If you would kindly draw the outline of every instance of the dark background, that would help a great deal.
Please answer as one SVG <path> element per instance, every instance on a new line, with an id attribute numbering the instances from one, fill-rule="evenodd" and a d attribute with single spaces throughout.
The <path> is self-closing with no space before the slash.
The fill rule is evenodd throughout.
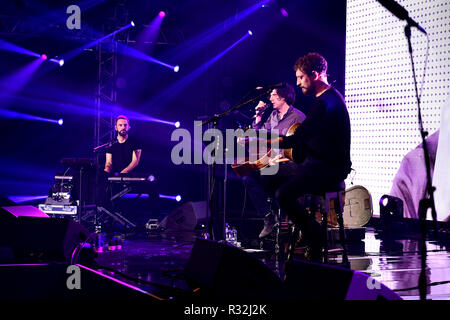
<path id="1" fill-rule="evenodd" d="M 237 21 L 240 12 L 260 1 L 240 0 L 215 1 L 197 0 L 183 0 L 165 1 L 136 0 L 125 2 L 123 9 L 136 24 L 136 28 L 125 30 L 129 40 L 134 40 L 145 25 L 163 9 L 167 15 L 162 24 L 159 40 L 152 53 L 153 57 L 173 65 L 180 64 L 180 72 L 176 73 L 161 66 L 119 54 L 118 65 L 120 82 L 117 99 L 119 105 L 126 109 L 169 121 L 180 121 L 183 127 L 193 132 L 193 121 L 223 111 L 236 104 L 255 87 L 283 81 L 295 85 L 293 66 L 297 58 L 311 51 L 322 53 L 328 61 L 330 79 L 338 90 L 344 93 L 345 49 L 345 0 L 273 0 L 241 21 Z M 52 63 L 46 62 L 16 97 L 0 107 L 52 119 L 64 118 L 64 126 L 59 126 L 52 123 L 1 117 L 0 195 L 45 195 L 53 182 L 53 175 L 65 169 L 59 160 L 64 157 L 94 157 L 94 103 L 98 78 L 98 63 L 94 47 L 67 62 L 62 68 L 49 67 Z M 46 53 L 50 59 L 89 42 L 83 36 L 87 33 L 105 34 L 114 30 L 113 25 L 128 20 L 122 14 L 111 20 L 118 1 L 97 1 L 97 5 L 86 10 L 81 6 L 82 32 L 67 30 L 65 23 L 68 16 L 65 11 L 68 5 L 82 3 L 78 1 L 38 1 L 18 0 L 1 2 L 0 38 L 39 53 Z M 207 165 L 173 165 L 170 156 L 172 148 L 176 143 L 170 141 L 173 126 L 147 121 L 131 120 L 132 134 L 143 142 L 141 169 L 156 176 L 159 181 L 160 194 L 182 195 L 182 202 L 206 200 Z M 254 34 L 233 48 L 181 91 L 158 95 L 242 37 L 249 29 Z M 0 74 L 2 78 L 32 61 L 32 57 L 0 50 Z M 228 209 L 240 211 L 243 201 L 243 186 L 228 167 Z M 242 114 L 233 114 L 221 123 L 221 128 L 236 128 L 236 122 L 249 123 L 246 117 L 251 115 L 254 104 L 242 109 Z M 309 100 L 297 89 L 296 107 L 307 113 Z M 224 166 L 218 166 L 219 201 L 221 202 Z M 206 41 L 212 33 L 198 37 L 213 26 L 216 33 L 212 41 Z M 163 205 L 163 210 L 169 210 L 180 204 L 167 200 Z M 21 23 L 11 32 L 11 21 L 18 18 Z M 281 7 L 289 13 L 287 18 L 280 13 Z M 137 43 L 128 43 L 132 48 Z"/>

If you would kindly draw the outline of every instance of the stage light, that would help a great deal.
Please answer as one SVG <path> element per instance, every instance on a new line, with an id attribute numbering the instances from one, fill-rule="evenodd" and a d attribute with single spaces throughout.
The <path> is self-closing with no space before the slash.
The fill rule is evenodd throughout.
<path id="1" fill-rule="evenodd" d="M 134 21 L 131 21 L 130 23 L 132 27 L 135 27 L 135 25 Z"/>
<path id="2" fill-rule="evenodd" d="M 174 73 L 175 72 L 179 72 L 180 67 L 177 65 L 173 68 Z"/>
<path id="3" fill-rule="evenodd" d="M 63 124 L 63 119 L 59 119 L 58 122 L 58 123 L 61 127 Z"/>
<path id="4" fill-rule="evenodd" d="M 403 202 L 400 198 L 388 195 L 383 195 L 380 199 L 379 204 L 380 202 L 380 218 L 382 226 L 386 226 L 393 223 L 402 221 L 403 217 L 403 213 L 404 209 Z"/>
<path id="5" fill-rule="evenodd" d="M 47 60 L 47 55 L 45 54 L 43 54 L 40 56 L 42 60 Z"/>
<path id="6" fill-rule="evenodd" d="M 388 205 L 389 199 L 387 196 L 383 196 L 380 200 L 380 204 L 385 207 Z"/>
<path id="7" fill-rule="evenodd" d="M 281 8 L 280 11 L 284 17 L 288 17 L 288 12 L 283 8 Z"/>
<path id="8" fill-rule="evenodd" d="M 160 11 L 159 13 L 159 17 L 162 18 L 163 18 L 167 15 L 166 14 L 164 11 Z"/>
<path id="9" fill-rule="evenodd" d="M 63 66 L 65 62 L 64 59 L 57 59 L 56 57 L 54 58 L 49 60 L 49 61 L 57 64 L 61 67 Z"/>
<path id="10" fill-rule="evenodd" d="M 178 121 L 174 123 L 174 126 L 177 128 L 181 127 L 180 126 L 180 122 Z"/>
<path id="11" fill-rule="evenodd" d="M 149 182 L 153 182 L 157 180 L 156 179 L 154 175 L 149 175 L 147 179 Z"/>
<path id="12" fill-rule="evenodd" d="M 248 30 L 248 33 L 251 37 L 253 34 L 251 30 Z"/>
<path id="13" fill-rule="evenodd" d="M 179 195 L 175 196 L 167 195 L 159 194 L 159 198 L 173 200 L 179 202 L 181 201 L 182 197 Z"/>

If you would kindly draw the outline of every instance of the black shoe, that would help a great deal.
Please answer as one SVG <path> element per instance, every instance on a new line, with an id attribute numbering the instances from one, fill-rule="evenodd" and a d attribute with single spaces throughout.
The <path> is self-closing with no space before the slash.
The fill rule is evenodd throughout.
<path id="1" fill-rule="evenodd" d="M 277 223 L 277 220 L 275 215 L 271 212 L 269 212 L 264 218 L 264 227 L 262 231 L 260 232 L 259 237 L 261 239 L 266 237 L 272 233 L 274 227 Z"/>

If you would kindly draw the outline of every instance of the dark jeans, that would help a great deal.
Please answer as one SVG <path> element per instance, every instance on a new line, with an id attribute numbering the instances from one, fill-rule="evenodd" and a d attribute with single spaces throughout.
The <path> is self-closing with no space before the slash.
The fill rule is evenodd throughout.
<path id="1" fill-rule="evenodd" d="M 281 181 L 285 181 L 286 180 L 293 175 L 294 175 L 298 168 L 298 164 L 294 162 L 283 162 L 285 163 L 280 163 L 278 173 L 272 176 L 267 176 L 261 175 L 261 171 L 255 171 L 247 175 L 242 177 L 242 181 L 257 212 L 258 216 L 262 217 L 263 216 L 268 213 L 271 209 L 267 200 L 269 196 L 274 197 L 276 189 L 273 189 L 270 184 L 266 177 L 275 177 Z"/>
<path id="2" fill-rule="evenodd" d="M 347 175 L 344 171 L 330 166 L 322 161 L 314 159 L 308 159 L 297 166 L 295 171 L 291 176 L 287 177 L 282 175 L 266 176 L 261 176 L 262 183 L 273 191 L 275 195 L 275 199 L 278 203 L 280 207 L 294 223 L 298 224 L 304 236 L 313 243 L 319 244 L 321 239 L 320 235 L 321 233 L 320 224 L 316 221 L 314 216 L 307 213 L 306 208 L 304 208 L 298 200 L 299 197 L 309 193 L 323 193 L 345 179 Z"/>

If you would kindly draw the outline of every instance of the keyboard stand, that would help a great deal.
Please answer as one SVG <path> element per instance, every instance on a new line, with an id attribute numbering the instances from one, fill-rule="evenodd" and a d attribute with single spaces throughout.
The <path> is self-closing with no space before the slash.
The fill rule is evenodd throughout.
<path id="1" fill-rule="evenodd" d="M 102 212 L 108 215 L 115 220 L 125 226 L 134 227 L 132 228 L 136 227 L 136 224 L 133 223 L 121 215 L 120 213 L 116 212 L 112 212 L 103 207 L 97 207 L 98 212 Z"/>

